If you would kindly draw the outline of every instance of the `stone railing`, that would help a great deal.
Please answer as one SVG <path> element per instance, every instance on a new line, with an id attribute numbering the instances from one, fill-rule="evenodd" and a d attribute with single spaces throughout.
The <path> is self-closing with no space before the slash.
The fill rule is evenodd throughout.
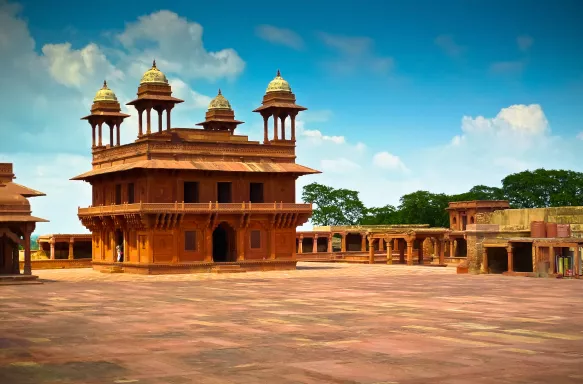
<path id="1" fill-rule="evenodd" d="M 202 203 L 142 203 L 111 205 L 106 205 L 84 208 L 78 208 L 78 216 L 127 214 L 136 213 L 187 213 L 230 212 L 260 212 L 271 213 L 286 212 L 311 213 L 312 209 L 311 204 L 303 204 L 276 202 L 270 203 L 253 203 L 249 202 L 233 203 L 220 203 L 216 202 Z"/>

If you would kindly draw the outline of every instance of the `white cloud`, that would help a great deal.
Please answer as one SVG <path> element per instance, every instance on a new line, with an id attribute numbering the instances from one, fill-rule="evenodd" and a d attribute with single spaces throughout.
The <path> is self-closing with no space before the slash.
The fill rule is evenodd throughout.
<path id="1" fill-rule="evenodd" d="M 351 73 L 357 70 L 367 69 L 372 72 L 382 74 L 386 74 L 392 70 L 394 66 L 394 59 L 390 57 L 382 56 L 377 55 L 374 51 L 374 40 L 367 37 L 355 37 L 329 34 L 324 32 L 319 32 L 318 36 L 323 43 L 338 53 L 339 57 L 337 60 L 327 63 L 329 67 L 339 73 L 346 74 Z"/>
<path id="2" fill-rule="evenodd" d="M 436 37 L 435 41 L 434 41 L 436 45 L 440 47 L 446 54 L 452 57 L 457 57 L 461 56 L 465 48 L 460 45 L 455 41 L 453 36 L 448 34 L 444 34 Z"/>
<path id="3" fill-rule="evenodd" d="M 529 50 L 530 48 L 534 43 L 534 39 L 531 37 L 527 35 L 522 35 L 518 37 L 516 41 L 518 46 L 521 51 L 525 52 Z"/>
<path id="4" fill-rule="evenodd" d="M 303 48 L 304 43 L 301 37 L 295 32 L 289 29 L 284 28 L 280 28 L 270 25 L 258 25 L 255 31 L 258 37 L 262 39 L 272 43 L 286 46 L 298 50 Z"/>
<path id="5" fill-rule="evenodd" d="M 185 78 L 198 78 L 215 79 L 236 76 L 243 71 L 245 64 L 234 49 L 227 48 L 214 52 L 207 51 L 202 43 L 203 27 L 198 23 L 189 21 L 173 12 L 163 10 L 151 14 L 139 17 L 137 21 L 126 24 L 125 30 L 116 36 L 128 52 L 125 61 L 142 62 L 138 73 L 143 73 L 154 59 L 158 59 L 159 64 L 169 73 L 179 74 Z M 149 43 L 148 48 L 143 48 L 145 43 Z"/>
<path id="6" fill-rule="evenodd" d="M 313 142 L 318 143 L 325 141 L 331 142 L 337 144 L 342 144 L 346 142 L 344 136 L 330 136 L 324 135 L 318 130 L 307 130 L 305 129 L 300 131 L 301 135 L 311 139 Z"/>
<path id="7" fill-rule="evenodd" d="M 202 27 L 168 11 L 162 11 L 141 17 L 136 22 L 128 24 L 118 37 L 123 46 L 90 43 L 77 49 L 68 42 L 52 42 L 41 47 L 39 54 L 35 50 L 35 42 L 29 31 L 26 21 L 20 16 L 21 6 L 0 1 L 0 67 L 11 75 L 4 79 L 0 89 L 2 125 L 0 132 L 0 157 L 4 161 L 13 162 L 19 182 L 47 193 L 46 197 L 31 199 L 34 214 L 52 221 L 47 224 L 39 224 L 38 232 L 85 232 L 76 215 L 77 206 L 87 206 L 91 201 L 89 184 L 68 179 L 91 168 L 90 153 L 91 137 L 89 125 L 78 119 L 88 113 L 95 93 L 101 86 L 104 78 L 115 92 L 124 112 L 131 114 L 121 127 L 122 144 L 135 140 L 137 133 L 137 118 L 135 110 L 124 105 L 135 97 L 141 75 L 151 64 L 152 58 L 157 58 L 159 68 L 165 72 L 176 96 L 186 101 L 172 113 L 173 126 L 191 127 L 203 118 L 203 113 L 193 114 L 193 109 L 205 109 L 212 98 L 192 89 L 186 81 L 193 78 L 205 78 L 212 81 L 222 77 L 229 79 L 244 70 L 244 62 L 234 50 L 228 48 L 213 52 L 206 51 L 202 42 Z M 104 141 L 108 144 L 108 135 L 106 130 Z M 149 48 L 142 49 L 144 42 Z"/>
<path id="8" fill-rule="evenodd" d="M 373 164 L 377 167 L 385 169 L 405 172 L 409 171 L 405 165 L 399 157 L 388 152 L 384 151 L 375 154 L 373 158 Z"/>
<path id="9" fill-rule="evenodd" d="M 507 108 L 503 108 L 494 118 L 487 118 L 480 116 L 474 118 L 466 116 L 462 117 L 462 131 L 466 133 L 486 133 L 493 134 L 497 136 L 506 136 L 511 135 L 530 136 L 544 134 L 549 130 L 549 123 L 540 105 L 536 104 L 530 105 L 514 105 Z"/>
<path id="10" fill-rule="evenodd" d="M 582 140 L 583 140 L 583 131 L 581 132 L 579 132 L 576 137 L 577 139 Z"/>

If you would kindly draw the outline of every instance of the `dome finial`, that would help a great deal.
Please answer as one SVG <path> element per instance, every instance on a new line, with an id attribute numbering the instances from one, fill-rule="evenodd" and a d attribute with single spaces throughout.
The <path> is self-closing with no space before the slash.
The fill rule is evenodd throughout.
<path id="1" fill-rule="evenodd" d="M 219 87 L 218 94 L 218 95 L 222 95 L 221 89 Z"/>
<path id="2" fill-rule="evenodd" d="M 282 92 L 291 93 L 291 88 L 289 84 L 286 80 L 281 77 L 281 73 L 279 69 L 278 68 L 276 77 L 269 83 L 267 88 L 266 93 L 275 92 Z"/>
<path id="3" fill-rule="evenodd" d="M 153 61 L 152 68 L 156 68 L 156 60 L 154 59 Z"/>
<path id="4" fill-rule="evenodd" d="M 106 80 L 104 80 L 103 85 L 103 89 L 107 89 L 107 85 Z"/>

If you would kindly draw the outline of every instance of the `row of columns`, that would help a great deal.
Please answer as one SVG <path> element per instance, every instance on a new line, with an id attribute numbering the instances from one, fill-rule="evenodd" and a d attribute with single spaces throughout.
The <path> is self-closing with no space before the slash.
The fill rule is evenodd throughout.
<path id="1" fill-rule="evenodd" d="M 74 259 L 74 238 L 70 238 L 68 244 L 68 259 Z M 50 247 L 50 259 L 53 260 L 55 259 L 55 246 L 56 242 L 54 238 L 51 238 L 48 243 L 49 243 Z M 38 241 L 38 247 L 40 251 L 42 248 L 41 243 L 42 242 Z"/>
<path id="2" fill-rule="evenodd" d="M 321 237 L 327 239 L 327 251 L 325 252 L 332 253 L 332 240 L 333 234 L 328 234 L 324 236 Z M 312 237 L 313 238 L 312 249 L 310 252 L 314 253 L 318 253 L 317 247 L 319 236 L 317 234 Z M 304 253 L 303 246 L 304 235 L 300 235 L 299 237 L 298 248 L 298 252 L 296 253 Z"/>
<path id="3" fill-rule="evenodd" d="M 511 244 L 506 247 L 507 257 L 507 272 L 514 272 L 514 248 Z M 581 269 L 581 252 L 578 243 L 574 248 L 574 265 L 571 267 L 576 271 L 575 275 L 577 275 Z M 542 247 L 536 246 L 533 242 L 532 249 L 532 255 L 531 253 L 532 260 L 533 272 L 539 272 L 538 267 L 538 256 Z M 555 246 L 549 246 L 549 273 L 554 274 L 555 272 Z M 485 247 L 483 251 L 482 264 L 482 272 L 487 273 L 489 269 L 488 250 L 489 248 Z M 562 248 L 570 248 L 568 247 L 559 247 Z"/>
<path id="4" fill-rule="evenodd" d="M 142 137 L 144 135 L 143 130 L 143 112 L 146 111 L 146 135 L 152 134 L 151 113 L 152 109 L 158 113 L 158 132 L 163 132 L 163 112 L 166 111 L 166 130 L 171 130 L 171 111 L 173 108 L 173 106 L 166 106 L 164 107 L 148 107 L 144 109 L 138 109 L 138 118 L 139 128 L 138 137 Z"/>
<path id="5" fill-rule="evenodd" d="M 117 122 L 105 122 L 109 126 L 110 130 L 110 135 L 109 144 L 111 147 L 120 145 L 120 129 L 121 121 Z M 102 131 L 102 127 L 104 122 L 99 122 L 99 123 L 92 124 L 92 148 L 98 147 L 103 147 Z M 114 129 L 115 131 L 115 136 L 116 140 L 114 144 Z M 96 128 L 97 130 L 97 136 L 96 133 Z"/>
<path id="6" fill-rule="evenodd" d="M 297 111 L 287 113 L 283 113 L 279 111 L 276 111 L 271 114 L 262 114 L 264 121 L 264 143 L 270 142 L 268 135 L 269 128 L 268 125 L 269 118 L 272 117 L 273 119 L 273 140 L 275 141 L 280 140 L 278 134 L 279 129 L 278 126 L 278 119 L 281 123 L 281 140 L 286 140 L 286 136 L 285 123 L 287 117 L 290 117 L 291 123 L 291 136 L 290 141 L 296 141 L 295 128 L 295 120 L 297 115 Z"/>

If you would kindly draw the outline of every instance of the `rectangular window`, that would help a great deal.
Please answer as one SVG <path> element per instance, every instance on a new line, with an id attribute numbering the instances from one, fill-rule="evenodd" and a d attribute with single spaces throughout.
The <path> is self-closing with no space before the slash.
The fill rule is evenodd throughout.
<path id="1" fill-rule="evenodd" d="M 184 238 L 185 248 L 184 246 L 185 251 L 196 251 L 196 231 L 185 231 L 184 234 Z"/>
<path id="2" fill-rule="evenodd" d="M 184 182 L 184 188 L 183 186 L 184 194 L 184 202 L 187 203 L 199 203 L 199 183 L 197 182 Z"/>
<path id="3" fill-rule="evenodd" d="M 127 200 L 129 204 L 133 204 L 135 201 L 135 190 L 134 183 L 129 183 L 128 186 L 128 198 Z"/>
<path id="4" fill-rule="evenodd" d="M 218 198 L 217 199 L 219 203 L 231 203 L 232 201 L 232 196 L 231 187 L 232 183 L 228 182 L 218 182 L 217 185 Z"/>
<path id="5" fill-rule="evenodd" d="M 122 185 L 120 184 L 116 184 L 115 187 L 115 204 L 117 205 L 122 204 Z"/>
<path id="6" fill-rule="evenodd" d="M 252 230 L 250 234 L 250 248 L 253 249 L 257 249 L 261 248 L 261 232 L 258 230 Z"/>
<path id="7" fill-rule="evenodd" d="M 250 183 L 250 201 L 253 203 L 263 203 L 264 201 L 263 190 L 264 192 L 264 184 L 262 183 Z"/>

